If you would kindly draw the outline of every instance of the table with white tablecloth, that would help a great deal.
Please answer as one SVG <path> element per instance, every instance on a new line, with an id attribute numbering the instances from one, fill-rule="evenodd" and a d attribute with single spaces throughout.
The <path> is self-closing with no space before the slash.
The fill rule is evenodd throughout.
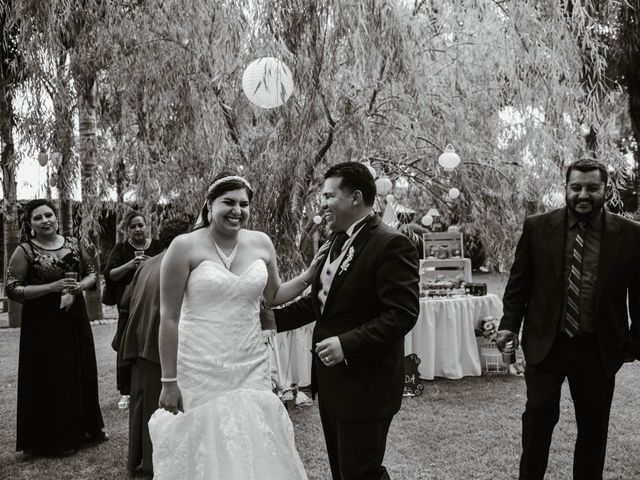
<path id="1" fill-rule="evenodd" d="M 482 318 L 489 316 L 499 319 L 502 315 L 502 304 L 498 296 L 491 294 L 483 296 L 468 296 L 457 298 L 420 298 L 420 312 L 415 328 L 405 336 L 405 355 L 416 353 L 421 361 L 418 368 L 421 378 L 431 380 L 435 377 L 458 379 L 464 376 L 476 376 L 481 374 L 481 364 L 475 334 L 475 329 Z M 278 373 L 279 383 L 284 386 L 295 384 L 306 386 L 310 384 L 311 366 L 312 333 L 315 321 L 301 328 L 288 332 L 278 333 L 275 337 L 275 347 L 272 354 L 272 364 Z"/>
<path id="2" fill-rule="evenodd" d="M 421 298 L 419 317 L 415 327 L 405 338 L 405 356 L 415 352 L 421 361 L 418 370 L 421 378 L 429 380 L 439 377 L 458 379 L 464 376 L 477 376 L 481 374 L 481 364 L 475 334 L 475 329 L 483 317 L 501 318 L 502 314 L 502 303 L 497 295 L 490 294 L 483 296 L 468 296 L 456 298 Z"/>

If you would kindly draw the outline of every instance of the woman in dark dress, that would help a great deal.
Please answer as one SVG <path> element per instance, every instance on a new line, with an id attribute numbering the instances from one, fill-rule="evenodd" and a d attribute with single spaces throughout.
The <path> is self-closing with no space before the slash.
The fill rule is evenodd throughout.
<path id="1" fill-rule="evenodd" d="M 130 284 L 139 265 L 150 257 L 155 255 L 161 251 L 157 240 L 148 237 L 145 217 L 140 212 L 130 211 L 125 216 L 121 224 L 121 229 L 124 233 L 126 238 L 123 242 L 116 243 L 109 255 L 104 272 L 105 284 L 105 291 L 103 297 L 103 303 L 110 305 L 117 305 L 119 312 L 117 331 L 111 346 L 117 351 L 119 347 L 126 322 L 126 316 L 120 312 L 122 296 L 126 287 Z M 124 409 L 128 404 L 128 399 L 130 384 L 130 367 L 117 364 L 117 388 L 123 396 L 119 405 Z M 139 252 L 137 257 L 135 252 Z"/>
<path id="2" fill-rule="evenodd" d="M 6 290 L 8 297 L 23 304 L 21 322 L 18 380 L 17 425 L 17 450 L 26 453 L 45 453 L 70 454 L 88 440 L 102 441 L 109 437 L 101 430 L 104 426 L 99 404 L 96 360 L 93 338 L 82 292 L 96 285 L 95 264 L 77 239 L 57 234 L 58 223 L 54 206 L 48 200 L 36 199 L 26 205 L 23 217 L 26 241 L 20 244 L 10 259 Z M 75 272 L 78 280 L 64 277 L 69 272 Z"/>

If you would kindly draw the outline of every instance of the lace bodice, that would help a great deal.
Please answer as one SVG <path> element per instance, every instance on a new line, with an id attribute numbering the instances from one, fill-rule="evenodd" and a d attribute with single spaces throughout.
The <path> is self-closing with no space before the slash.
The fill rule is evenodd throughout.
<path id="1" fill-rule="evenodd" d="M 266 266 L 262 260 L 255 260 L 241 275 L 235 275 L 216 262 L 205 260 L 191 272 L 187 284 L 180 317 L 177 373 L 186 408 L 190 405 L 198 404 L 224 392 L 242 388 L 270 390 L 270 381 L 267 349 L 263 341 L 259 317 L 260 299 L 267 280 Z"/>
<path id="2" fill-rule="evenodd" d="M 149 429 L 153 444 L 154 479 L 161 480 L 187 479 L 192 480 L 306 480 L 304 469 L 295 447 L 292 424 L 282 403 L 271 391 L 268 350 L 262 338 L 259 316 L 259 302 L 267 280 L 267 269 L 263 260 L 257 260 L 238 276 L 215 262 L 206 260 L 192 270 L 187 283 L 180 316 L 177 371 L 178 384 L 182 393 L 184 412 L 174 415 L 164 410 L 156 411 L 149 422 Z"/>
<path id="3" fill-rule="evenodd" d="M 70 237 L 65 237 L 62 247 L 55 250 L 47 250 L 38 246 L 32 242 L 26 242 L 19 245 L 28 262 L 28 268 L 24 271 L 19 271 L 12 260 L 8 266 L 6 291 L 7 296 L 13 300 L 22 302 L 24 298 L 24 287 L 31 285 L 40 285 L 53 282 L 63 277 L 65 272 L 77 272 L 79 280 L 88 275 L 95 275 L 96 269 L 93 256 L 82 247 L 76 238 Z"/>

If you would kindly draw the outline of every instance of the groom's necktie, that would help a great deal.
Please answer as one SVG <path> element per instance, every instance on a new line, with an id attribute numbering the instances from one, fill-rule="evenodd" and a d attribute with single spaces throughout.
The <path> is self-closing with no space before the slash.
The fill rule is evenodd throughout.
<path id="1" fill-rule="evenodd" d="M 339 256 L 346 241 L 348 240 L 349 236 L 346 232 L 337 232 L 330 252 L 330 262 L 334 262 L 337 257 Z"/>
<path id="2" fill-rule="evenodd" d="M 340 254 L 343 248 L 345 243 L 350 237 L 346 232 L 337 232 L 332 246 L 330 252 L 330 262 L 333 262 Z M 355 235 L 364 224 L 366 224 L 370 217 L 370 215 L 368 215 L 354 226 L 352 230 L 352 235 Z"/>
<path id="3" fill-rule="evenodd" d="M 584 240 L 586 232 L 586 225 L 583 221 L 578 223 L 579 230 L 576 236 L 571 259 L 571 266 L 568 281 L 566 315 L 565 332 L 571 338 L 579 333 L 580 307 L 580 294 L 584 245 Z"/>

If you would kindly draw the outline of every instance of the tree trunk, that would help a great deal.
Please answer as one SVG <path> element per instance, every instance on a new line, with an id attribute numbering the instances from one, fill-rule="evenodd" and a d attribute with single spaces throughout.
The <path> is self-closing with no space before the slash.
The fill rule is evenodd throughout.
<path id="1" fill-rule="evenodd" d="M 115 226 L 116 224 L 116 243 L 124 241 L 124 234 L 119 227 L 123 217 L 123 209 L 125 204 L 124 199 L 125 172 L 126 174 L 125 164 L 123 159 L 119 159 L 116 168 L 116 186 L 117 204 Z"/>
<path id="2" fill-rule="evenodd" d="M 3 284 L 5 286 L 9 260 L 20 241 L 20 226 L 18 221 L 16 168 L 12 130 L 14 118 L 12 99 L 12 93 L 4 82 L 0 82 L 0 133 L 4 147 L 1 154 L 1 163 L 3 178 L 3 223 L 4 233 L 3 237 L 4 247 L 4 261 Z M 9 299 L 8 303 L 9 327 L 20 327 L 21 304 Z"/>
<path id="3" fill-rule="evenodd" d="M 73 131 L 74 127 L 71 103 L 71 88 L 68 67 L 64 65 L 64 61 L 59 63 L 57 87 L 51 97 L 54 113 L 54 135 L 52 151 L 60 154 L 54 166 L 57 170 L 57 185 L 59 196 L 59 206 L 60 234 L 68 236 L 73 235 L 72 196 L 72 191 L 76 173 L 72 154 L 73 140 Z M 61 57 L 65 59 L 66 55 Z"/>
<path id="4" fill-rule="evenodd" d="M 79 153 L 81 166 L 82 218 L 82 229 L 96 249 L 95 261 L 97 268 L 97 288 L 85 292 L 87 310 L 90 320 L 102 319 L 103 315 L 101 299 L 101 285 L 100 262 L 98 253 L 99 247 L 98 219 L 101 212 L 98 203 L 97 187 L 94 175 L 96 164 L 96 112 L 97 88 L 95 78 L 90 78 L 85 83 L 76 79 L 78 95 L 79 143 Z"/>

